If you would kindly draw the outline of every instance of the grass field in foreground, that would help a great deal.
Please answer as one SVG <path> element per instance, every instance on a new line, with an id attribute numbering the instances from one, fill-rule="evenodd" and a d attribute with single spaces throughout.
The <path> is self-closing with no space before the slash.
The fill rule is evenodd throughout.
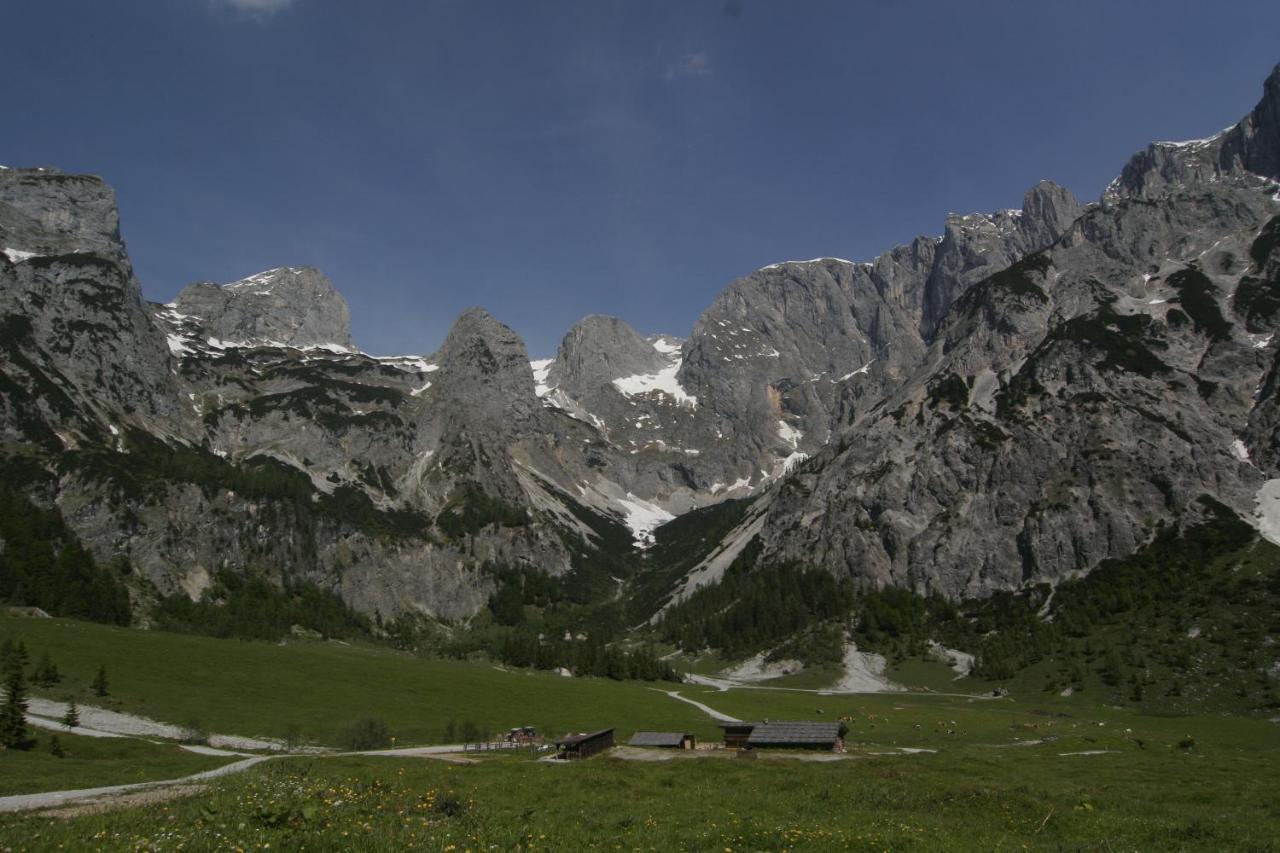
<path id="1" fill-rule="evenodd" d="M 932 754 L 864 757 L 826 764 L 784 760 L 691 759 L 655 764 L 604 757 L 558 766 L 505 756 L 462 768 L 432 761 L 376 758 L 287 759 L 217 782 L 204 795 L 128 811 L 59 821 L 33 816 L 0 818 L 0 847 L 31 849 L 90 846 L 101 849 L 169 849 L 446 850 L 888 850 L 1205 850 L 1280 851 L 1274 755 L 1227 755 L 1151 749 L 1065 759 L 1046 746 L 999 750 L 964 745 Z"/>
<path id="2" fill-rule="evenodd" d="M 128 629 L 60 619 L 20 619 L 0 615 L 0 638 L 23 639 L 33 661 L 47 652 L 66 677 L 57 687 L 32 692 L 57 700 L 73 695 L 83 704 L 102 705 L 180 725 L 194 724 L 208 732 L 281 738 L 292 724 L 300 727 L 304 739 L 333 745 L 338 730 L 361 714 L 371 713 L 386 720 L 399 745 L 441 742 L 449 718 L 498 732 L 517 725 L 534 725 L 549 735 L 614 726 L 624 739 L 637 729 L 687 730 L 708 738 L 718 731 L 703 713 L 652 688 L 679 689 L 680 685 L 569 678 L 543 673 L 503 670 L 487 664 L 426 660 L 376 647 L 317 642 L 278 645 Z M 112 687 L 106 701 L 91 696 L 87 686 L 100 665 L 105 666 Z"/>
<path id="3" fill-rule="evenodd" d="M 548 765 L 513 756 L 493 756 L 472 767 L 388 757 L 288 758 L 215 783 L 194 798 L 64 821 L 31 815 L 0 818 L 0 849 L 54 849 L 59 846 L 116 849 L 226 849 L 236 846 L 318 850 L 357 849 L 562 849 L 1065 850 L 1279 850 L 1280 725 L 1256 718 L 1146 715 L 1100 704 L 1090 696 L 987 699 L 922 693 L 830 696 L 792 690 L 715 689 L 683 684 L 681 694 L 743 719 L 849 719 L 849 759 L 832 763 L 710 757 L 656 764 L 601 757 L 574 765 Z M 712 739 L 719 731 L 702 712 L 642 684 L 502 671 L 488 665 L 428 661 L 375 648 L 325 643 L 270 645 L 119 629 L 62 620 L 0 619 L 0 638 L 21 636 L 33 658 L 47 651 L 67 677 L 48 696 L 80 695 L 99 664 L 107 666 L 115 705 L 182 725 L 197 717 L 209 730 L 273 736 L 293 721 L 322 742 L 354 715 L 368 711 L 386 718 L 402 743 L 438 741 L 449 716 L 494 728 L 528 722 L 552 733 L 616 725 L 620 741 L 639 728 L 684 729 Z M 170 748 L 107 742 L 82 747 L 101 751 L 103 774 L 75 785 L 183 775 Z M 52 755 L 0 756 L 29 765 L 0 765 L 6 779 L 22 774 L 22 791 L 69 784 Z M 121 777 L 105 774 L 116 763 Z"/>
<path id="4" fill-rule="evenodd" d="M 0 750 L 0 796 L 124 784 L 177 778 L 217 767 L 235 760 L 234 758 L 202 755 L 186 751 L 173 744 L 154 743 L 128 738 L 94 738 L 32 728 L 38 743 L 30 750 Z M 55 734 L 64 752 L 63 758 L 49 752 L 49 737 Z"/>

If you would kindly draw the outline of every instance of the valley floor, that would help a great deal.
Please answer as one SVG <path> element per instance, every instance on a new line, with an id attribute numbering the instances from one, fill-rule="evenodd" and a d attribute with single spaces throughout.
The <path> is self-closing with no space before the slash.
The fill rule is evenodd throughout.
<path id="1" fill-rule="evenodd" d="M 428 661 L 375 649 L 321 642 L 281 646 L 129 631 L 60 620 L 0 620 L 0 636 L 20 636 L 35 655 L 49 651 L 67 677 L 47 698 L 76 694 L 100 664 L 113 674 L 110 707 L 187 727 L 198 708 L 206 729 L 258 738 L 279 737 L 282 720 L 297 720 L 315 744 L 335 745 L 335 729 L 356 712 L 371 711 L 385 718 L 400 750 L 377 755 L 316 754 L 275 758 L 226 777 L 184 784 L 104 812 L 83 808 L 0 816 L 0 849 L 186 849 L 444 849 L 953 850 L 1279 850 L 1280 725 L 1261 718 L 1155 715 L 1107 706 L 1083 695 L 986 698 L 913 692 L 826 695 L 808 690 L 652 685 L 506 671 L 487 665 Z M 484 754 L 459 764 L 422 759 L 447 747 L 405 752 L 404 747 L 444 742 L 452 720 L 466 719 L 479 730 L 531 723 L 548 735 L 615 725 L 620 743 L 639 729 L 683 730 L 712 745 L 719 738 L 713 717 L 845 720 L 850 731 L 845 755 L 810 753 L 742 761 L 723 750 L 686 754 L 624 748 L 580 763 L 548 763 L 527 755 Z M 239 756 L 195 754 L 168 743 L 61 735 L 66 757 L 48 755 L 43 730 L 37 750 L 0 753 L 5 794 L 182 777 L 242 760 Z"/>

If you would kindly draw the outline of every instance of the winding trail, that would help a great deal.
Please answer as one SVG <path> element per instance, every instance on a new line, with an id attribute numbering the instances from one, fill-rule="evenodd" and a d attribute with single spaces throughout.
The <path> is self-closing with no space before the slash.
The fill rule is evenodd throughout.
<path id="1" fill-rule="evenodd" d="M 209 780 L 241 772 L 263 762 L 285 757 L 281 755 L 252 756 L 217 768 L 177 779 L 145 782 L 85 789 L 58 791 L 0 797 L 0 813 L 7 813 L 52 807 L 95 800 L 135 792 Z"/>
<path id="2" fill-rule="evenodd" d="M 270 755 L 253 754 L 209 745 L 174 742 L 189 733 L 184 728 L 132 715 L 89 706 L 80 707 L 81 720 L 93 724 L 68 728 L 59 719 L 66 711 L 66 704 L 32 697 L 26 717 L 28 725 L 52 731 L 93 738 L 132 739 L 154 744 L 167 743 L 189 752 L 203 755 L 233 757 L 241 759 L 210 770 L 179 778 L 98 787 L 6 796 L 0 798 L 0 813 L 34 810 L 74 804 L 93 803 L 133 793 L 193 784 L 242 772 L 265 761 L 301 755 L 322 756 L 360 755 L 371 756 L 440 758 L 464 751 L 464 744 L 398 748 L 355 752 L 344 752 L 315 748 L 285 751 L 282 743 L 263 739 L 223 735 L 212 735 L 209 740 L 223 745 L 272 750 Z"/>
<path id="3" fill-rule="evenodd" d="M 206 781 L 243 772 L 262 762 L 297 756 L 304 753 L 278 753 L 270 755 L 249 755 L 240 760 L 210 770 L 179 778 L 82 789 L 67 790 L 0 797 L 0 813 L 34 810 L 80 803 L 93 802 L 134 792 L 173 787 Z M 463 744 L 348 752 L 329 752 L 315 757 L 368 756 L 442 758 L 463 752 Z M 245 756 L 247 755 L 200 745 L 176 744 L 182 749 L 201 754 L 217 756 Z M 100 732 L 98 736 L 121 737 L 144 740 L 133 736 Z M 79 735 L 83 731 L 78 728 L 73 731 Z"/>
<path id="4" fill-rule="evenodd" d="M 705 704 L 689 698 L 682 696 L 679 691 L 668 691 L 657 688 L 650 688 L 664 693 L 672 698 L 686 703 L 696 707 L 714 719 L 720 722 L 741 722 L 740 719 L 718 711 Z"/>

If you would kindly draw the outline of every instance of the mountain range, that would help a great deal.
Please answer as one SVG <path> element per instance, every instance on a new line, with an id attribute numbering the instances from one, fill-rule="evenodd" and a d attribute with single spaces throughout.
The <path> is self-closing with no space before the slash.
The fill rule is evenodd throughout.
<path id="1" fill-rule="evenodd" d="M 463 621 L 484 610 L 499 584 L 497 569 L 544 573 L 571 585 L 657 589 L 648 614 L 716 580 L 745 553 L 761 565 L 801 563 L 862 584 L 965 599 L 1075 577 L 1225 508 L 1280 541 L 1280 66 L 1254 111 L 1206 140 L 1154 143 L 1131 157 L 1097 202 L 1083 203 L 1048 180 L 1029 189 L 1020 209 L 946 217 L 941 236 L 922 236 L 862 263 L 832 257 L 774 263 L 729 284 L 685 335 L 643 335 L 616 317 L 588 316 L 567 332 L 554 358 L 532 362 L 520 336 L 480 307 L 463 312 L 434 354 L 371 357 L 352 340 L 347 303 L 318 269 L 281 266 L 232 283 L 195 282 L 164 306 L 146 301 L 128 258 L 112 189 L 99 178 L 47 169 L 0 169 L 0 460 L 7 485 L 57 514 L 98 563 L 119 562 L 137 614 L 175 592 L 199 599 L 223 572 L 319 586 L 368 616 Z M 674 564 L 655 559 L 665 523 L 716 518 Z"/>

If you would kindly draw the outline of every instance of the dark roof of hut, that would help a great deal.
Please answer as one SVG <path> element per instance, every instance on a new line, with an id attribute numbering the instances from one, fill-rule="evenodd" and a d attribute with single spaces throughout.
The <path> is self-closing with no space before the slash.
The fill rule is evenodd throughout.
<path id="1" fill-rule="evenodd" d="M 769 722 L 758 724 L 754 727 L 748 739 L 749 744 L 756 745 L 834 743 L 840 736 L 840 722 Z"/>
<path id="2" fill-rule="evenodd" d="M 563 738 L 556 741 L 556 746 L 570 746 L 577 745 L 582 743 L 613 732 L 614 728 L 610 728 L 588 733 L 581 733 L 572 735 L 568 735 Z"/>

